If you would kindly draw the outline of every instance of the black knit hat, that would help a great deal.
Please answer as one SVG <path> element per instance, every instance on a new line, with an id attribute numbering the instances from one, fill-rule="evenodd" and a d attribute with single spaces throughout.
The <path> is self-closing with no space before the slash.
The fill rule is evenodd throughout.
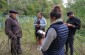
<path id="1" fill-rule="evenodd" d="M 13 13 L 18 14 L 18 12 L 14 10 L 9 10 L 9 13 Z"/>
<path id="2" fill-rule="evenodd" d="M 74 13 L 71 11 L 70 10 L 67 14 L 68 17 L 70 15 Z"/>

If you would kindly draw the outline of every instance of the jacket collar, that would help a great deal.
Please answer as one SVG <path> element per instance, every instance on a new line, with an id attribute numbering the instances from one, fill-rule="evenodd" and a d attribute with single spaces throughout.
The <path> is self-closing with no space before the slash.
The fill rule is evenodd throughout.
<path id="1" fill-rule="evenodd" d="M 55 23 L 62 22 L 63 22 L 62 18 L 60 18 L 51 23 L 51 25 Z"/>

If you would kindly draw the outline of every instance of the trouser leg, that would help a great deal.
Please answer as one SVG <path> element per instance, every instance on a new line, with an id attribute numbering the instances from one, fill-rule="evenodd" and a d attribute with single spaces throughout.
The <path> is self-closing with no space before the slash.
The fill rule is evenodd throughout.
<path id="1" fill-rule="evenodd" d="M 17 51 L 16 44 L 16 39 L 11 39 L 11 54 L 13 55 L 17 55 Z"/>
<path id="2" fill-rule="evenodd" d="M 21 54 L 22 53 L 20 41 L 20 38 L 17 38 L 17 54 Z"/>
<path id="3" fill-rule="evenodd" d="M 73 40 L 69 42 L 70 51 L 70 55 L 73 55 L 74 48 L 73 47 Z"/>
<path id="4" fill-rule="evenodd" d="M 70 51 L 70 55 L 73 55 L 74 49 L 73 47 L 74 43 L 73 45 L 74 39 L 74 35 L 72 35 L 74 34 L 70 35 L 69 43 Z"/>
<path id="5" fill-rule="evenodd" d="M 66 46 L 66 50 L 65 54 L 68 55 L 68 45 L 69 43 L 68 38 L 65 44 Z"/>

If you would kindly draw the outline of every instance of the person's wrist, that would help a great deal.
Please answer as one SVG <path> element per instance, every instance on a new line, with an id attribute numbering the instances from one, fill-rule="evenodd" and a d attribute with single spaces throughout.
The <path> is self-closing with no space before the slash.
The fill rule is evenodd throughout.
<path id="1" fill-rule="evenodd" d="M 74 27 L 75 27 L 75 25 L 71 25 Z"/>

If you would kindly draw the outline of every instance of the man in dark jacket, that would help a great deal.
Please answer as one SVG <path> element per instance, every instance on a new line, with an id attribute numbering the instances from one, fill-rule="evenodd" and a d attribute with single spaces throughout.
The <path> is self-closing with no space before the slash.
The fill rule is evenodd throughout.
<path id="1" fill-rule="evenodd" d="M 71 11 L 67 13 L 67 16 L 70 18 L 67 20 L 67 24 L 65 25 L 67 25 L 69 29 L 69 33 L 68 38 L 66 42 L 66 55 L 68 55 L 68 44 L 70 48 L 70 55 L 73 55 L 73 49 L 74 51 L 73 46 L 74 36 L 77 29 L 80 29 L 80 23 L 81 23 L 79 19 L 75 17 L 74 16 L 73 12 Z"/>
<path id="2" fill-rule="evenodd" d="M 11 51 L 12 55 L 16 55 L 21 53 L 20 40 L 20 39 L 22 36 L 22 31 L 20 26 L 16 18 L 16 17 L 18 13 L 19 12 L 17 12 L 14 10 L 10 10 L 9 13 L 10 13 L 9 18 L 6 19 L 5 24 L 5 32 L 10 40 L 11 40 Z"/>

